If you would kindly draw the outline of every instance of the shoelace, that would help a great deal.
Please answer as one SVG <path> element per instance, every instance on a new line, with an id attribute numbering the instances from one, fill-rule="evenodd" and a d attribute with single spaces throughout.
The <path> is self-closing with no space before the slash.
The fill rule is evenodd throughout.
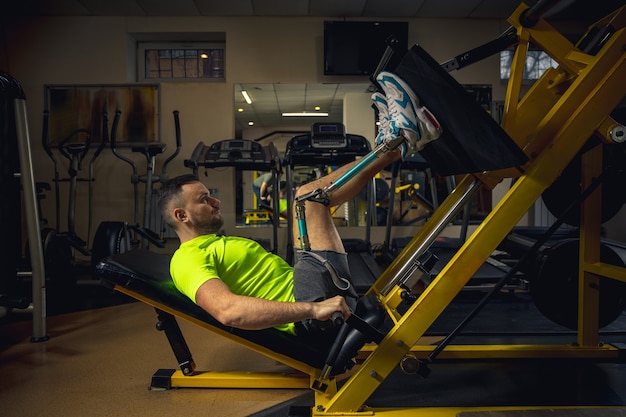
<path id="1" fill-rule="evenodd" d="M 390 122 L 389 113 L 386 100 L 382 94 L 375 94 L 373 97 L 373 102 L 376 107 L 378 112 L 378 116 L 379 126 L 378 128 L 379 132 L 376 138 L 377 143 L 382 142 L 384 138 L 391 130 Z"/>

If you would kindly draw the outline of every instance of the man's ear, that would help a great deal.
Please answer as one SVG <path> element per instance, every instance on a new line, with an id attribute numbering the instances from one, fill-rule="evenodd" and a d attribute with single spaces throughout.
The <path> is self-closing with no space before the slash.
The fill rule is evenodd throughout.
<path id="1" fill-rule="evenodd" d="M 188 218 L 184 209 L 180 208 L 175 208 L 173 214 L 175 219 L 180 222 L 186 222 Z"/>

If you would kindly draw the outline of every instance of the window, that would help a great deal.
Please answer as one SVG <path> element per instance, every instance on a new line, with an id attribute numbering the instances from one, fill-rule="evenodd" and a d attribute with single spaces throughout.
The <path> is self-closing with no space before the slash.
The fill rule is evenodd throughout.
<path id="1" fill-rule="evenodd" d="M 158 81 L 225 81 L 225 33 L 138 33 L 130 35 L 130 42 L 136 54 L 136 67 L 137 81 L 153 82 Z"/>
<path id="2" fill-rule="evenodd" d="M 145 69 L 144 77 L 146 80 L 161 79 L 196 79 L 201 78 L 224 79 L 224 52 L 223 48 L 216 48 L 214 49 L 144 49 Z"/>
<path id="3" fill-rule="evenodd" d="M 548 54 L 543 51 L 530 49 L 527 54 L 526 57 L 523 79 L 526 80 L 533 81 L 539 79 L 541 76 L 548 68 L 557 66 L 557 63 Z M 514 51 L 509 49 L 500 52 L 500 78 L 507 81 L 510 77 L 511 67 L 514 54 Z"/>

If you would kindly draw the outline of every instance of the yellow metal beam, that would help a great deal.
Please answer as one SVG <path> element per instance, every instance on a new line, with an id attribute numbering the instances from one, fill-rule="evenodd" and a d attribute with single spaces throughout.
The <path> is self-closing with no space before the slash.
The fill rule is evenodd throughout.
<path id="1" fill-rule="evenodd" d="M 175 310 L 165 305 L 158 303 L 153 300 L 138 293 L 128 290 L 122 286 L 116 285 L 114 289 L 153 307 L 161 310 L 190 322 L 219 335 L 235 342 L 251 350 L 262 354 L 271 359 L 275 360 L 307 375 L 315 375 L 320 372 L 318 369 L 302 362 L 285 355 L 277 353 L 265 347 L 254 343 L 248 340 L 223 330 L 208 323 L 185 314 L 183 312 Z"/>
<path id="2" fill-rule="evenodd" d="M 438 355 L 436 359 L 447 360 L 493 360 L 554 358 L 555 359 L 584 359 L 615 360 L 619 359 L 622 352 L 619 348 L 609 344 L 602 344 L 592 347 L 582 347 L 576 344 L 500 344 L 496 345 L 449 345 Z M 410 353 L 415 355 L 418 359 L 427 357 L 436 347 L 432 345 L 417 345 L 410 348 Z M 375 350 L 375 346 L 368 345 L 363 348 L 359 354 L 358 359 L 364 359 Z"/>
<path id="3" fill-rule="evenodd" d="M 582 266 L 583 269 L 591 273 L 623 282 L 626 282 L 626 268 L 600 262 L 585 262 Z"/>
<path id="4" fill-rule="evenodd" d="M 583 346 L 590 346 L 598 343 L 600 291 L 600 276 L 584 269 L 584 264 L 600 262 L 601 238 L 601 214 L 602 186 L 600 185 L 583 203 L 581 207 L 581 225 L 579 250 L 578 305 L 578 343 Z M 601 174 L 603 165 L 603 146 L 599 144 L 583 154 L 581 164 L 581 189 L 586 189 L 591 186 L 593 178 L 597 178 Z"/>
<path id="5" fill-rule="evenodd" d="M 309 376 L 304 374 L 293 374 L 250 372 L 239 372 L 235 371 L 223 372 L 199 372 L 189 376 L 184 375 L 180 370 L 176 370 L 170 378 L 171 388 L 228 388 L 251 389 L 309 389 L 311 382 Z"/>
<path id="6" fill-rule="evenodd" d="M 428 407 L 406 408 L 371 408 L 365 407 L 361 410 L 353 412 L 327 413 L 322 410 L 318 411 L 314 409 L 311 414 L 312 417 L 319 416 L 368 416 L 389 417 L 458 417 L 460 413 L 492 413 L 497 416 L 504 412 L 542 410 L 551 411 L 558 415 L 557 412 L 561 410 L 580 411 L 582 412 L 574 415 L 584 415 L 581 410 L 605 410 L 607 415 L 613 415 L 612 412 L 626 411 L 626 407 L 605 407 L 557 406 L 493 406 L 489 407 Z"/>

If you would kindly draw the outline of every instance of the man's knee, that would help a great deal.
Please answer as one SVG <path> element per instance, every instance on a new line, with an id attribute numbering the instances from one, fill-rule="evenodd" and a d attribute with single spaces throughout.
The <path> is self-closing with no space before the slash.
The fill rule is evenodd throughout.
<path id="1" fill-rule="evenodd" d="M 309 183 L 307 183 L 300 186 L 295 192 L 295 197 L 297 200 L 297 198 L 308 194 L 314 191 L 319 188 L 317 185 L 315 181 Z"/>

